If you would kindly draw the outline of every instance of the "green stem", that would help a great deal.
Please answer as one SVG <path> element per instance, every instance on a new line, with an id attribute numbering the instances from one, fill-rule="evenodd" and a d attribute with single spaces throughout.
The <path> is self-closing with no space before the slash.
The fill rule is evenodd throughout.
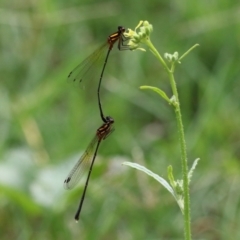
<path id="1" fill-rule="evenodd" d="M 181 156 L 182 170 L 183 178 L 184 198 L 184 216 L 185 234 L 185 238 L 186 240 L 190 240 L 191 238 L 191 227 L 190 206 L 189 185 L 188 174 L 187 155 L 185 139 L 184 133 L 184 129 L 183 125 L 182 120 L 180 105 L 178 98 L 178 95 L 176 85 L 173 74 L 172 72 L 169 72 L 169 75 L 172 89 L 174 96 L 175 94 L 177 104 L 174 105 L 178 129 L 179 138 L 181 151 Z"/>
<path id="2" fill-rule="evenodd" d="M 184 220 L 185 236 L 185 240 L 191 240 L 191 227 L 190 206 L 189 185 L 188 175 L 187 154 L 185 139 L 181 113 L 180 107 L 180 103 L 178 97 L 178 93 L 176 84 L 173 73 L 174 71 L 174 63 L 169 69 L 166 63 L 150 41 L 150 39 L 148 39 L 144 41 L 149 47 L 151 51 L 159 60 L 167 72 L 169 77 L 170 83 L 172 90 L 173 94 L 175 97 L 175 103 L 174 105 L 177 123 L 179 137 L 181 153 L 182 174 L 183 176 L 184 198 Z M 183 58 L 185 55 L 181 57 Z"/>
<path id="3" fill-rule="evenodd" d="M 199 46 L 199 44 L 196 44 L 193 46 L 179 58 L 178 61 L 180 61 L 188 54 L 195 48 Z"/>
<path id="4" fill-rule="evenodd" d="M 154 46 L 151 42 L 150 39 L 146 39 L 148 40 L 145 40 L 145 44 L 149 47 L 150 51 L 157 57 L 166 70 L 167 71 L 169 71 L 167 64 L 165 62 Z"/>

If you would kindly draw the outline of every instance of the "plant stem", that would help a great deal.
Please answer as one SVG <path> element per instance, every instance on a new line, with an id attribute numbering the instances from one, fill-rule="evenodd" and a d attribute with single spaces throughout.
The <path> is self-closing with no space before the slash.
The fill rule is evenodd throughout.
<path id="1" fill-rule="evenodd" d="M 150 51 L 156 56 L 164 67 L 167 72 L 169 70 L 167 65 L 163 59 L 154 46 L 150 40 L 151 39 L 147 39 L 146 41 L 145 39 L 145 44 L 149 47 Z"/>
<path id="2" fill-rule="evenodd" d="M 178 130 L 180 144 L 181 152 L 182 173 L 183 177 L 184 200 L 184 218 L 185 234 L 185 238 L 186 240 L 190 240 L 191 238 L 191 226 L 190 207 L 189 186 L 188 174 L 187 155 L 185 139 L 184 133 L 184 129 L 183 125 L 182 120 L 180 105 L 178 97 L 177 89 L 173 74 L 170 70 L 168 73 L 173 93 L 175 95 L 177 104 L 174 104 Z"/>
<path id="3" fill-rule="evenodd" d="M 168 67 L 166 63 L 150 41 L 150 39 L 148 39 L 144 42 L 147 44 L 151 51 L 159 60 L 168 74 L 173 94 L 175 97 L 175 101 L 173 105 L 175 109 L 175 113 L 177 122 L 178 132 L 180 144 L 181 154 L 182 174 L 183 178 L 184 200 L 184 220 L 185 236 L 185 240 L 191 240 L 191 227 L 190 206 L 189 185 L 188 175 L 187 154 L 185 139 L 181 113 L 180 106 L 176 84 L 173 73 L 174 71 L 174 64 L 172 64 L 171 68 Z"/>

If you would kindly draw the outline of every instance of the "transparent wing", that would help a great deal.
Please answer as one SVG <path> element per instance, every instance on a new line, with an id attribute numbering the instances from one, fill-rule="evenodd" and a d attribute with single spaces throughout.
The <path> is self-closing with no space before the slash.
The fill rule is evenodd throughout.
<path id="1" fill-rule="evenodd" d="M 85 78 L 94 78 L 94 76 L 97 76 L 97 79 L 99 76 L 98 71 L 95 69 L 98 69 L 101 64 L 100 64 L 106 56 L 105 56 L 107 53 L 107 46 L 106 48 L 107 43 L 106 43 L 96 50 L 82 62 L 69 73 L 68 77 L 68 81 L 72 82 L 76 82 L 78 83 L 82 82 Z"/>
<path id="2" fill-rule="evenodd" d="M 88 146 L 86 150 L 70 172 L 67 177 L 64 181 L 64 188 L 67 189 L 71 189 L 75 187 L 86 171 L 87 173 L 89 169 L 91 164 L 92 159 L 94 156 L 96 149 L 97 144 L 99 140 L 98 136 L 96 134 L 95 136 Z"/>

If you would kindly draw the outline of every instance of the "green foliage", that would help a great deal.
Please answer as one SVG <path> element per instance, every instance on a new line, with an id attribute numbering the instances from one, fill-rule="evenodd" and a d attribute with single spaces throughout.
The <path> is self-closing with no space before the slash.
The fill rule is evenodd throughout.
<path id="1" fill-rule="evenodd" d="M 240 232 L 238 226 L 240 219 L 239 209 L 240 199 L 239 187 L 240 131 L 239 125 L 240 113 L 239 88 L 239 42 L 236 35 L 240 32 L 237 15 L 238 3 L 229 1 L 169 2 L 150 1 L 142 4 L 137 1 L 114 1 L 108 2 L 90 1 L 35 1 L 34 4 L 20 1 L 13 5 L 4 0 L 1 7 L 0 22 L 0 73 L 0 206 L 1 210 L 0 223 L 0 239 L 160 239 L 176 239 L 182 232 L 181 214 L 172 197 L 154 181 L 120 164 L 125 161 L 133 161 L 152 169 L 165 178 L 169 159 L 178 159 L 176 129 L 172 111 L 164 101 L 157 105 L 159 97 L 153 93 L 139 90 L 139 86 L 148 85 L 160 87 L 169 97 L 171 92 L 166 82 L 167 76 L 154 61 L 153 56 L 145 52 L 116 51 L 112 54 L 103 79 L 103 86 L 101 90 L 102 102 L 106 113 L 115 119 L 115 130 L 100 147 L 99 156 L 96 160 L 83 208 L 82 217 L 77 225 L 73 219 L 82 190 L 83 183 L 74 191 L 64 191 L 63 180 L 93 136 L 97 128 L 101 123 L 96 102 L 96 82 L 86 82 L 83 89 L 67 82 L 67 75 L 72 69 L 99 46 L 120 25 L 132 28 L 144 15 L 154 26 L 152 41 L 161 52 L 173 52 L 177 50 L 180 55 L 196 42 L 202 46 L 189 54 L 177 69 L 179 95 L 184 123 L 189 160 L 201 155 L 201 161 L 191 180 L 192 225 L 193 239 L 240 239 Z M 180 167 L 176 161 L 174 168 Z"/>

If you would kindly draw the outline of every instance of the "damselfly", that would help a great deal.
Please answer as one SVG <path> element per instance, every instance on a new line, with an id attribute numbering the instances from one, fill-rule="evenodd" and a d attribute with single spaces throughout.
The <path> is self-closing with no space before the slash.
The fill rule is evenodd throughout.
<path id="1" fill-rule="evenodd" d="M 103 112 L 100 99 L 100 91 L 101 83 L 106 66 L 109 56 L 110 53 L 115 43 L 118 42 L 118 46 L 117 44 L 119 50 L 128 50 L 129 48 L 125 41 L 129 40 L 124 36 L 125 28 L 121 26 L 119 26 L 117 31 L 109 36 L 108 35 L 107 41 L 82 62 L 69 73 L 68 78 L 71 81 L 76 81 L 81 82 L 86 78 L 87 78 L 88 73 L 91 72 L 91 74 L 96 72 L 96 68 L 95 70 L 93 66 L 95 66 L 96 62 L 100 61 L 104 61 L 103 64 L 102 70 L 99 77 L 98 89 L 97 90 L 98 102 L 100 113 L 101 118 L 103 122 L 107 123 L 107 120 L 103 113 Z M 105 53 L 107 49 L 106 57 L 104 59 L 104 51 Z"/>
<path id="2" fill-rule="evenodd" d="M 102 140 L 106 139 L 109 135 L 114 129 L 112 126 L 114 122 L 113 118 L 112 118 L 108 116 L 104 119 L 107 121 L 98 128 L 94 137 L 88 146 L 85 152 L 84 153 L 70 172 L 64 182 L 64 187 L 67 189 L 71 189 L 75 187 L 85 172 L 88 172 L 87 179 L 84 188 L 83 192 L 78 209 L 75 215 L 75 220 L 78 222 L 81 211 L 85 196 L 88 184 L 92 170 L 99 146 Z"/>

